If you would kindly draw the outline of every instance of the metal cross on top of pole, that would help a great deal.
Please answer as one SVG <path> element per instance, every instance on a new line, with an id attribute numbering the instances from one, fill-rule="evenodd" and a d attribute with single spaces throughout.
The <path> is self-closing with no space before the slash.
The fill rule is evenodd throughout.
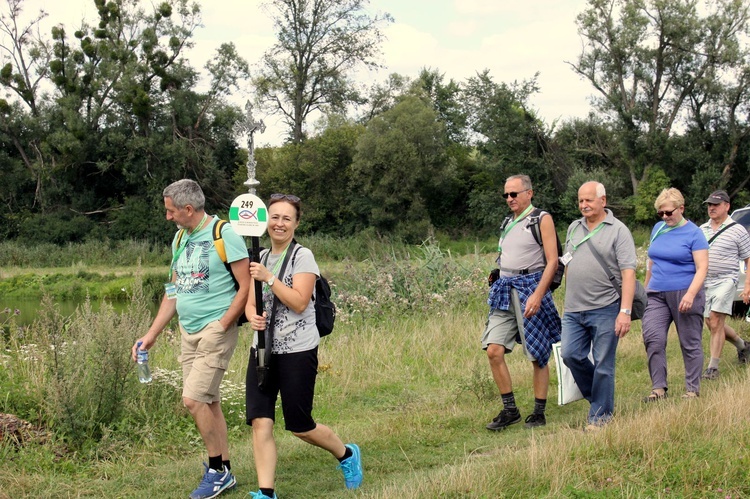
<path id="1" fill-rule="evenodd" d="M 242 184 L 248 187 L 248 194 L 243 194 L 235 198 L 230 208 L 229 216 L 232 226 L 236 233 L 242 236 L 251 236 L 251 250 L 250 255 L 253 262 L 259 262 L 260 247 L 259 242 L 261 236 L 265 233 L 267 225 L 267 210 L 265 204 L 256 194 L 256 187 L 261 183 L 255 178 L 256 164 L 254 156 L 254 134 L 257 130 L 262 134 L 265 130 L 265 123 L 261 120 L 256 122 L 252 113 L 252 104 L 248 101 L 245 106 L 245 119 L 240 122 L 235 129 L 238 134 L 247 136 L 248 144 L 247 181 Z M 264 385 L 271 351 L 270 344 L 272 338 L 266 338 L 269 332 L 267 327 L 264 332 L 258 332 L 257 351 L 257 371 L 259 385 Z M 254 287 L 256 310 L 256 315 L 263 315 L 262 289 L 261 281 L 255 281 Z"/>
<path id="2" fill-rule="evenodd" d="M 263 120 L 255 121 L 252 111 L 253 105 L 247 100 L 245 107 L 246 114 L 244 120 L 237 126 L 237 131 L 242 134 L 247 134 L 248 138 L 248 142 L 247 181 L 243 183 L 248 187 L 248 192 L 253 195 L 256 194 L 256 187 L 261 183 L 255 178 L 256 166 L 257 164 L 254 157 L 254 132 L 259 131 L 262 135 L 266 128 Z"/>

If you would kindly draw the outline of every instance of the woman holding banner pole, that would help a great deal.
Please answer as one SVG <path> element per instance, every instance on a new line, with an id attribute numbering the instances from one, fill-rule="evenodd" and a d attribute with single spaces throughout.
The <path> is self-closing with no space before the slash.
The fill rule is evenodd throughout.
<path id="1" fill-rule="evenodd" d="M 268 203 L 268 221 L 267 230 L 271 243 L 271 248 L 262 252 L 260 262 L 250 263 L 250 272 L 254 282 L 263 282 L 263 315 L 257 314 L 255 296 L 251 293 L 247 303 L 246 314 L 254 331 L 263 332 L 270 327 L 270 340 L 265 348 L 272 350 L 264 379 L 259 387 L 256 354 L 257 336 L 250 356 L 246 381 L 246 421 L 252 428 L 253 449 L 260 490 L 249 493 L 253 499 L 275 499 L 275 479 L 277 459 L 277 449 L 273 434 L 276 400 L 280 393 L 286 429 L 302 440 L 326 450 L 339 460 L 347 489 L 359 488 L 363 478 L 360 450 L 356 444 L 345 444 L 329 427 L 315 422 L 312 416 L 314 392 L 318 364 L 317 351 L 320 337 L 315 323 L 313 293 L 319 270 L 311 251 L 294 242 L 294 234 L 300 220 L 300 199 L 293 195 L 273 194 Z"/>

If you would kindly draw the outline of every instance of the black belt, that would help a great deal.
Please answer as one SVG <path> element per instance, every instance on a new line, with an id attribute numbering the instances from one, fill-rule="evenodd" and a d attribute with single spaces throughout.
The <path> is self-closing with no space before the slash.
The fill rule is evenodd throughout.
<path id="1" fill-rule="evenodd" d="M 546 268 L 541 266 L 540 268 L 528 269 L 511 269 L 501 268 L 500 271 L 503 272 L 518 275 L 526 275 L 531 274 L 542 271 Z"/>

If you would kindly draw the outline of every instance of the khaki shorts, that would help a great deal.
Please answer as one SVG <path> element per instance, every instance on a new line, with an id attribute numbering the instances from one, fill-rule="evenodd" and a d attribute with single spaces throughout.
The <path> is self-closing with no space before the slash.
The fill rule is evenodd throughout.
<path id="1" fill-rule="evenodd" d="M 495 344 L 505 346 L 506 353 L 510 353 L 522 337 L 519 330 L 517 320 L 514 313 L 509 311 L 495 309 L 491 311 L 488 317 L 482 339 L 482 346 L 485 351 L 490 344 Z M 532 356 L 524 346 L 523 350 L 527 358 L 532 361 L 538 360 Z"/>
<path id="2" fill-rule="evenodd" d="M 180 325 L 181 335 L 181 353 L 178 359 L 182 365 L 183 375 L 183 397 L 209 404 L 220 401 L 220 385 L 238 341 L 238 328 L 236 324 L 230 327 L 227 331 L 223 331 L 219 321 L 213 321 L 202 330 L 193 334 L 188 334 Z"/>
<path id="3" fill-rule="evenodd" d="M 736 285 L 735 281 L 723 281 L 721 283 L 705 288 L 705 300 L 704 317 L 709 317 L 711 311 L 722 314 L 731 315 L 735 293 Z"/>

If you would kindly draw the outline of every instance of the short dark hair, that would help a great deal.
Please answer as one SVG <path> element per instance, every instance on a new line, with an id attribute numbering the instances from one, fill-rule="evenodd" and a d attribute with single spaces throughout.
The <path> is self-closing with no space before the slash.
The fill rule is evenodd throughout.
<path id="1" fill-rule="evenodd" d="M 296 212 L 296 220 L 299 221 L 301 212 L 301 202 L 300 198 L 294 195 L 284 194 L 280 193 L 276 193 L 271 195 L 268 203 L 268 207 L 276 203 L 281 202 L 286 202 L 290 204 L 295 208 Z"/>

